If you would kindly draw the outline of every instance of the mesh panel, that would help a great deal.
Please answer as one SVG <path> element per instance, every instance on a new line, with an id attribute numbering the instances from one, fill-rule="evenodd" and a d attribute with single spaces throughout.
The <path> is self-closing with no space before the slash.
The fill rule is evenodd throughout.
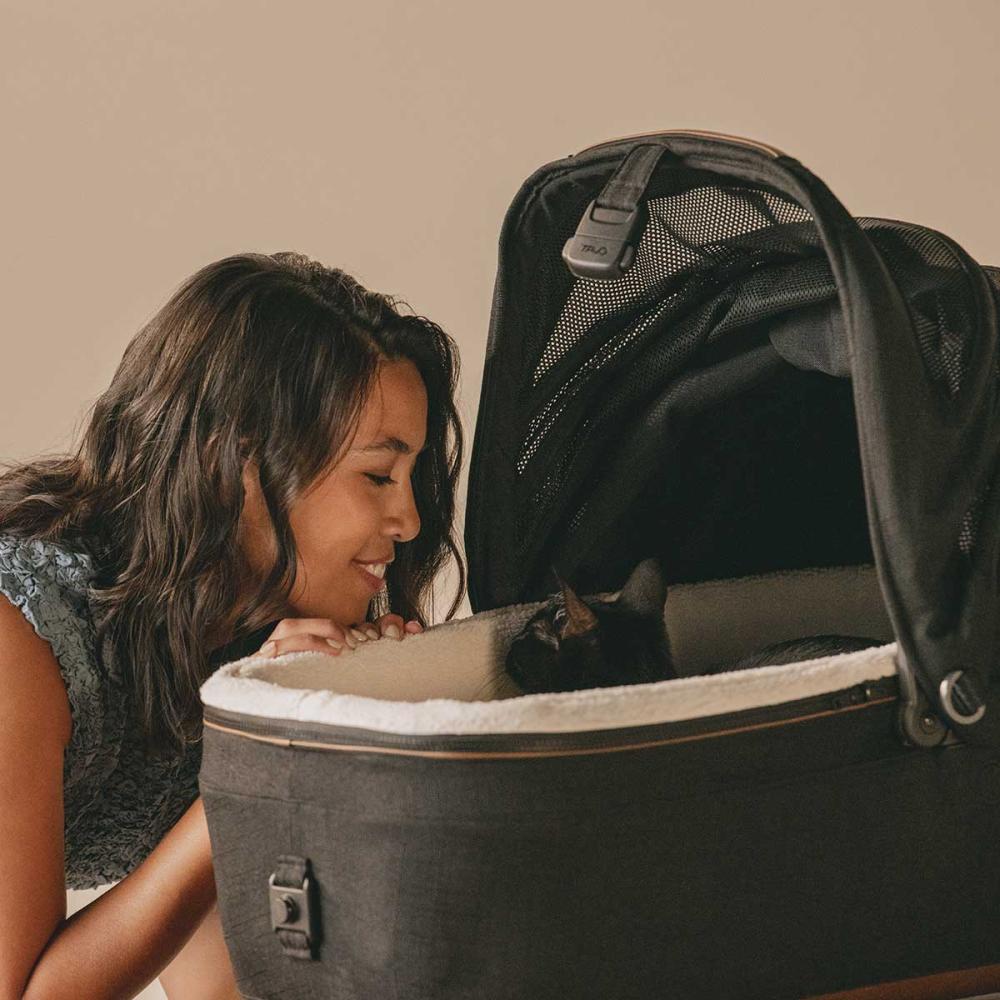
<path id="1" fill-rule="evenodd" d="M 696 273 L 711 261 L 723 267 L 727 261 L 737 261 L 741 255 L 737 245 L 729 246 L 725 241 L 783 223 L 809 221 L 809 215 L 798 205 L 772 194 L 744 188 L 722 189 L 712 187 L 689 190 L 676 195 L 647 200 L 648 221 L 631 268 L 620 278 L 612 282 L 577 280 L 534 371 L 534 383 L 597 323 L 633 303 L 656 302 L 654 308 L 670 309 L 678 293 L 664 295 L 664 290 L 680 276 Z M 779 236 L 772 234 L 772 249 L 779 249 Z M 797 248 L 788 244 L 787 250 L 794 254 Z M 751 248 L 751 252 L 763 253 L 761 249 Z"/>
<path id="2" fill-rule="evenodd" d="M 924 362 L 932 379 L 944 385 L 952 397 L 959 392 L 966 368 L 970 345 L 969 334 L 974 328 L 971 304 L 974 300 L 963 265 L 950 240 L 939 233 L 903 223 L 878 219 L 863 219 L 858 222 L 876 246 L 906 295 Z"/>
<path id="3" fill-rule="evenodd" d="M 965 557 L 971 558 L 975 548 L 977 535 L 983 509 L 990 491 L 988 485 L 977 492 L 969 509 L 963 519 L 960 527 L 958 545 L 959 549 Z"/>
<path id="4" fill-rule="evenodd" d="M 779 314 L 837 301 L 836 285 L 813 219 L 799 204 L 777 192 L 718 180 L 660 194 L 651 187 L 647 221 L 632 267 L 616 281 L 576 279 L 561 260 L 561 248 L 573 231 L 583 209 L 550 213 L 534 263 L 535 277 L 525 288 L 522 385 L 527 416 L 514 464 L 521 482 L 516 512 L 517 542 L 528 552 L 554 531 L 571 533 L 581 522 L 594 481 L 601 476 L 602 454 L 651 400 L 683 372 L 702 363 L 713 346 L 737 352 Z M 921 354 L 929 376 L 952 396 L 960 392 L 969 356 L 969 337 L 974 330 L 969 279 L 952 241 L 938 233 L 892 220 L 865 218 L 856 220 L 888 265 L 910 309 Z M 974 511 L 970 511 L 959 545 L 973 544 Z M 1000 301 L 1000 268 L 989 274 Z"/>
<path id="5" fill-rule="evenodd" d="M 542 256 L 539 287 L 560 287 L 548 284 L 552 265 L 568 274 L 568 288 L 549 336 L 535 337 L 529 379 L 539 401 L 529 417 L 516 463 L 518 474 L 524 474 L 533 463 L 539 468 L 519 513 L 519 530 L 526 535 L 545 522 L 565 495 L 575 466 L 578 479 L 594 452 L 627 411 L 680 370 L 699 346 L 775 312 L 837 294 L 818 235 L 809 215 L 797 203 L 775 193 L 739 185 L 724 188 L 712 183 L 647 201 L 648 219 L 632 267 L 617 281 L 574 280 L 558 254 L 570 230 L 555 234 L 549 254 Z M 638 353 L 645 355 L 641 370 L 629 367 L 629 361 Z M 579 522 L 579 508 L 570 518 L 571 526 Z M 804 265 L 791 272 L 787 265 L 796 261 Z M 538 315 L 546 315 L 546 304 L 541 303 Z"/>

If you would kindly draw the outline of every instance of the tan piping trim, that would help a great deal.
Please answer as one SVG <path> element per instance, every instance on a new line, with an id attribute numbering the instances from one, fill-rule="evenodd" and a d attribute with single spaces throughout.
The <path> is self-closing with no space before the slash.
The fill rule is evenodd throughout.
<path id="1" fill-rule="evenodd" d="M 349 744 L 337 744 L 303 740 L 296 740 L 252 734 L 206 720 L 204 725 L 217 731 L 285 747 L 299 747 L 312 749 L 452 759 L 502 759 L 590 755 L 641 749 L 683 743 L 793 724 L 850 711 L 854 711 L 897 700 L 897 696 L 889 696 L 846 708 L 829 710 L 798 717 L 720 731 L 639 743 L 605 747 L 533 751 L 438 751 L 380 747 L 365 747 Z"/>
<path id="2" fill-rule="evenodd" d="M 743 145 L 760 150 L 773 157 L 789 155 L 776 147 L 752 139 L 706 130 L 666 130 L 668 131 L 650 132 L 624 136 L 599 143 L 580 150 L 576 155 L 618 142 L 630 139 L 638 139 L 656 136 L 689 136 L 707 138 L 716 138 Z"/>
<path id="3" fill-rule="evenodd" d="M 947 1000 L 947 998 L 973 1000 L 973 993 L 979 995 L 1000 988 L 1000 965 L 989 965 L 890 982 L 809 998 L 807 1000 Z M 984 995 L 980 1000 L 989 1000 Z M 991 992 L 989 996 L 996 996 Z"/>

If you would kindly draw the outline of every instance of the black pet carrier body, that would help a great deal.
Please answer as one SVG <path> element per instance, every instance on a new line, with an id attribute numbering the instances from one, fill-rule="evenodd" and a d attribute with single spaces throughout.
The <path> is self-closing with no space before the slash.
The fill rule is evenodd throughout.
<path id="1" fill-rule="evenodd" d="M 911 223 L 852 216 L 800 162 L 762 143 L 711 133 L 679 131 L 615 140 L 543 166 L 523 184 L 504 220 L 467 506 L 466 539 L 473 617 L 336 659 L 308 652 L 225 664 L 202 687 L 206 721 L 201 786 L 213 843 L 222 922 L 244 996 L 352 1000 L 791 1000 L 854 990 L 857 996 L 960 997 L 1000 986 L 1000 702 L 998 691 L 998 270 L 979 265 L 948 237 Z M 552 566 L 582 594 L 613 594 L 641 558 L 656 554 L 670 581 L 665 617 L 681 677 L 659 683 L 480 700 L 483 680 L 499 669 L 511 638 L 553 588 Z M 810 661 L 712 674 L 712 665 L 778 639 L 829 632 L 873 636 L 880 646 Z"/>

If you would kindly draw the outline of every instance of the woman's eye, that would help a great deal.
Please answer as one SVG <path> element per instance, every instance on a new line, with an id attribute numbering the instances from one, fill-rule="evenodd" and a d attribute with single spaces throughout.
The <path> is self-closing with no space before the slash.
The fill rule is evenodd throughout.
<path id="1" fill-rule="evenodd" d="M 378 486 L 384 486 L 389 484 L 395 482 L 391 477 L 372 474 L 364 474 Z"/>

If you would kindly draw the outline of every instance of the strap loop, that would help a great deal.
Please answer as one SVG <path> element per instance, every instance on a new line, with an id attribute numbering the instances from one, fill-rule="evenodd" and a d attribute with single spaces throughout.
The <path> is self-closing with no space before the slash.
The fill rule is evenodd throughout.
<path id="1" fill-rule="evenodd" d="M 319 909 L 312 889 L 313 881 L 309 876 L 309 860 L 291 855 L 279 855 L 277 870 L 269 878 L 269 900 L 272 928 L 276 933 L 284 954 L 296 959 L 313 960 L 318 939 L 318 923 Z"/>
<path id="2" fill-rule="evenodd" d="M 574 276 L 603 280 L 613 280 L 621 276 L 632 264 L 648 218 L 644 198 L 646 189 L 659 160 L 669 151 L 665 145 L 645 144 L 633 147 L 596 198 L 588 205 L 574 235 L 564 245 L 562 256 Z"/>

